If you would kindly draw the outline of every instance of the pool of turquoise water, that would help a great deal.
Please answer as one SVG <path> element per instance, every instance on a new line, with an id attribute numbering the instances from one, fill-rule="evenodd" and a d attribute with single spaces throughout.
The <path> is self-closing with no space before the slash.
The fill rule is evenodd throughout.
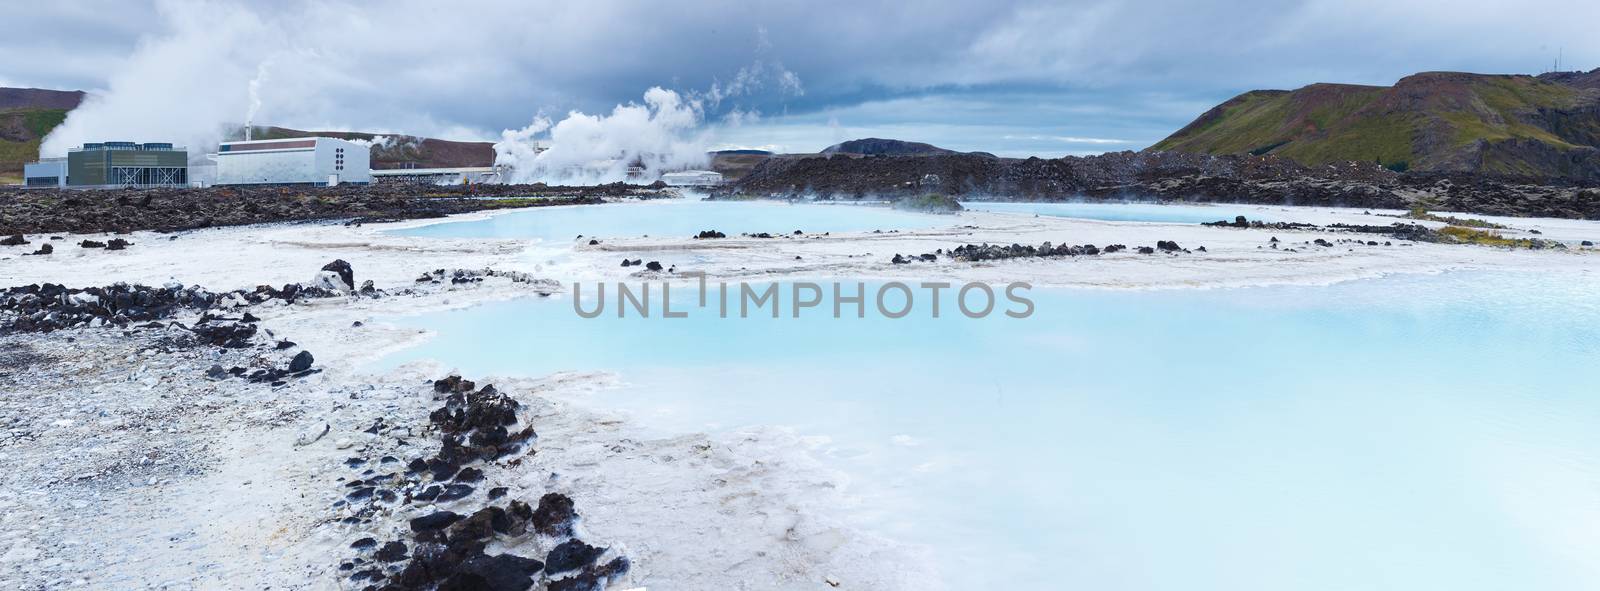
<path id="1" fill-rule="evenodd" d="M 578 317 L 568 296 L 502 302 L 390 321 L 438 332 L 434 340 L 383 360 L 381 366 L 434 357 L 473 376 L 579 370 L 613 370 L 627 385 L 595 395 L 588 403 L 627 410 L 651 430 L 726 433 L 745 425 L 783 425 L 826 442 L 814 453 L 851 477 L 852 519 L 890 538 L 928 546 L 951 587 L 1072 588 L 1104 590 L 1591 589 L 1600 587 L 1600 458 L 1600 275 L 1459 274 L 1384 277 L 1329 286 L 1133 292 L 1035 288 L 1033 317 L 971 319 L 949 312 L 931 319 L 925 301 L 907 318 L 726 318 L 699 312 L 682 319 Z"/>
<path id="2" fill-rule="evenodd" d="M 586 238 L 624 238 L 646 236 L 688 237 L 705 230 L 717 230 L 731 236 L 743 233 L 789 234 L 797 230 L 810 233 L 932 228 L 957 223 L 953 217 L 903 212 L 877 206 L 834 204 L 792 204 L 772 201 L 740 202 L 683 200 L 654 201 L 532 208 L 474 220 L 450 221 L 393 231 L 399 235 L 448 238 L 511 238 L 534 239 L 553 245 L 572 243 L 580 235 Z"/>

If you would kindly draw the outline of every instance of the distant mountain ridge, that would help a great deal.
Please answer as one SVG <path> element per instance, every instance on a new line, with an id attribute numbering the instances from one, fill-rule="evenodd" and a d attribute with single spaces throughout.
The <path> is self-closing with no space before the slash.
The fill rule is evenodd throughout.
<path id="1" fill-rule="evenodd" d="M 0 87 L 0 110 L 15 109 L 48 109 L 71 110 L 80 105 L 86 95 L 83 91 L 66 91 L 31 88 L 18 88 Z"/>
<path id="2" fill-rule="evenodd" d="M 926 155 L 953 154 L 957 152 L 925 143 L 881 138 L 864 138 L 844 142 L 830 146 L 822 150 L 822 154 L 852 154 L 873 156 L 880 155 L 902 156 L 911 155 Z"/>
<path id="3" fill-rule="evenodd" d="M 1538 76 L 1427 72 L 1405 77 L 1391 87 L 1317 83 L 1291 91 L 1263 90 L 1246 92 L 1215 107 L 1146 151 L 1171 151 L 1218 155 L 1228 154 L 1277 155 L 1311 166 L 1350 161 L 1375 162 L 1396 171 L 1459 172 L 1516 176 L 1600 179 L 1600 69 L 1588 72 L 1558 72 Z"/>

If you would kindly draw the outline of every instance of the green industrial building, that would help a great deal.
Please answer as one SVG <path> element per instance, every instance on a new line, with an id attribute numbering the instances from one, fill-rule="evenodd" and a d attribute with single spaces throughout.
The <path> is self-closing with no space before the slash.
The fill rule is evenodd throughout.
<path id="1" fill-rule="evenodd" d="M 174 147 L 171 143 L 104 142 L 100 143 L 87 143 L 77 150 L 68 151 L 66 186 L 73 187 L 129 187 L 184 186 L 188 185 L 188 158 L 186 150 Z"/>

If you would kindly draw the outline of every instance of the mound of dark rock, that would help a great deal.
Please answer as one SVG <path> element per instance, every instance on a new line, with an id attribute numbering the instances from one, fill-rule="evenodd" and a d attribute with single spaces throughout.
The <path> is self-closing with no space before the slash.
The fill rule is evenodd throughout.
<path id="1" fill-rule="evenodd" d="M 449 465 L 462 465 L 471 461 L 486 460 L 491 461 L 518 451 L 535 435 L 532 427 L 528 426 L 514 433 L 507 428 L 518 423 L 516 414 L 519 404 L 513 399 L 499 392 L 490 384 L 475 391 L 453 392 L 447 396 L 445 406 L 434 411 L 429 419 L 443 434 L 443 446 L 436 459 Z"/>
<path id="2" fill-rule="evenodd" d="M 164 320 L 182 311 L 224 310 L 240 306 L 258 304 L 277 299 L 289 303 L 305 299 L 330 297 L 338 294 L 331 290 L 297 284 L 287 284 L 280 288 L 263 285 L 251 290 L 239 290 L 218 294 L 197 286 L 185 286 L 175 283 L 160 288 L 120 283 L 102 287 L 73 288 L 47 283 L 7 288 L 0 292 L 0 330 L 15 332 L 46 332 L 68 328 L 92 327 L 109 325 L 125 328 L 134 324 Z M 253 329 L 213 326 L 200 329 L 200 341 L 224 346 L 236 342 L 237 333 Z M 196 325 L 208 321 L 204 316 Z"/>
<path id="3" fill-rule="evenodd" d="M 374 538 L 364 538 L 351 547 L 359 554 L 341 565 L 352 582 L 366 582 L 366 588 L 401 591 L 468 590 L 528 590 L 542 578 L 547 589 L 598 591 L 630 569 L 627 557 L 619 556 L 600 564 L 608 549 L 575 538 L 579 515 L 570 496 L 549 491 L 534 505 L 513 499 L 502 505 L 485 504 L 476 509 L 437 510 L 413 514 L 406 523 L 409 535 L 380 544 Z M 346 482 L 346 499 L 337 503 L 353 513 L 345 523 L 366 523 L 407 504 L 455 501 L 471 504 L 472 486 L 442 483 L 448 480 L 481 482 L 488 476 L 478 466 L 514 453 L 533 439 L 531 425 L 512 435 L 507 428 L 518 424 L 519 403 L 488 385 L 481 387 L 454 374 L 432 382 L 433 392 L 444 396 L 444 405 L 430 414 L 429 420 L 440 435 L 441 449 L 434 457 L 411 459 L 403 474 L 382 474 Z M 554 544 L 542 559 L 506 552 L 491 554 L 488 547 L 524 547 L 536 538 Z M 510 489 L 499 486 L 489 500 L 505 497 Z M 356 458 L 346 464 L 358 469 L 367 465 L 366 459 Z"/>
<path id="4" fill-rule="evenodd" d="M 226 348 L 245 348 L 251 346 L 251 340 L 257 332 L 257 327 L 252 323 L 243 322 L 209 321 L 205 316 L 191 330 L 198 340 L 204 344 Z"/>
<path id="5" fill-rule="evenodd" d="M 1080 245 L 1054 244 L 1050 242 L 1045 242 L 1038 246 L 1014 244 L 1008 246 L 985 244 L 967 244 L 956 247 L 949 252 L 949 256 L 957 260 L 972 262 L 1018 258 L 1096 256 L 1108 252 L 1115 252 L 1111 249 L 1101 249 L 1092 244 Z"/>
<path id="6" fill-rule="evenodd" d="M 44 283 L 9 288 L 0 293 L 0 328 L 15 332 L 47 332 L 68 328 L 110 325 L 127 328 L 130 324 L 162 320 L 182 310 L 207 309 L 216 301 L 217 296 L 201 288 L 177 286 L 159 288 L 121 283 L 103 287 L 69 288 L 56 284 Z"/>

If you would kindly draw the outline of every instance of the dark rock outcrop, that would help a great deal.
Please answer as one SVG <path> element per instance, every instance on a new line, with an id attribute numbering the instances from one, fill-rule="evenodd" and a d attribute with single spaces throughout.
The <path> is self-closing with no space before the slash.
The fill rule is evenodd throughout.
<path id="1" fill-rule="evenodd" d="M 631 196 L 648 198 L 674 195 L 664 189 L 617 183 L 590 187 L 565 187 L 541 185 L 489 185 L 453 186 L 389 184 L 294 188 L 237 186 L 198 188 L 107 189 L 86 194 L 81 190 L 0 188 L 0 235 L 64 232 L 85 233 L 149 230 L 168 232 L 208 227 L 308 220 L 348 220 L 352 223 L 440 217 L 450 214 L 497 209 L 601 203 L 607 197 Z M 71 207 L 56 206 L 70 199 L 77 204 Z"/>
<path id="2" fill-rule="evenodd" d="M 713 198 L 907 199 L 925 195 L 924 178 L 941 178 L 940 192 L 965 200 L 999 199 L 1052 201 L 1071 200 L 1250 203 L 1407 209 L 1413 206 L 1494 215 L 1600 219 L 1600 179 L 1583 179 L 1441 172 L 1394 172 L 1369 161 L 1310 167 L 1276 156 L 1190 154 L 1177 152 L 1120 152 L 1084 157 L 1005 159 L 962 154 L 860 158 L 792 157 L 766 159 L 738 182 L 713 191 Z"/>

